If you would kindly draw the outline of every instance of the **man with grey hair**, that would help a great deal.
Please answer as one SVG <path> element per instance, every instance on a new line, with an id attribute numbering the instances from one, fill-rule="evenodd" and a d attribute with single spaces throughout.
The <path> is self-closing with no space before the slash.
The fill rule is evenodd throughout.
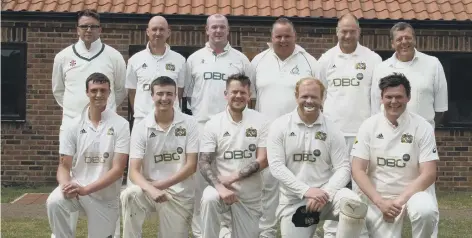
<path id="1" fill-rule="evenodd" d="M 236 49 L 232 48 L 228 40 L 229 34 L 229 26 L 227 18 L 223 15 L 219 14 L 215 14 L 207 17 L 206 32 L 209 38 L 208 41 L 203 48 L 190 55 L 187 61 L 187 75 L 184 87 L 184 95 L 189 101 L 191 113 L 197 118 L 200 134 L 204 134 L 203 129 L 205 124 L 212 116 L 225 110 L 227 103 L 224 97 L 224 93 L 228 76 L 235 74 L 241 74 L 250 75 L 250 61 L 245 55 Z M 201 228 L 202 220 L 200 216 L 200 202 L 203 191 L 208 184 L 199 172 L 196 176 L 195 203 L 192 225 L 194 237 L 201 237 Z M 224 214 L 225 218 L 222 227 L 227 229 L 222 229 L 222 233 L 229 234 L 229 224 L 226 224 L 230 218 L 229 214 Z"/>
<path id="2" fill-rule="evenodd" d="M 320 79 L 328 82 L 327 93 L 323 108 L 323 113 L 335 123 L 342 131 L 350 153 L 357 132 L 362 122 L 371 116 L 370 105 L 370 95 L 372 79 L 372 75 L 375 67 L 383 61 L 378 54 L 359 43 L 361 30 L 357 17 L 350 13 L 339 18 L 336 30 L 336 34 L 338 39 L 338 44 L 324 53 L 319 59 L 320 69 Z M 323 229 L 325 238 L 332 238 L 336 237 L 338 222 L 329 220 L 324 223 Z M 352 188 L 353 192 L 358 192 L 358 188 L 354 182 L 351 187 L 349 183 L 347 188 Z M 362 237 L 367 237 L 367 230 L 363 230 Z"/>
<path id="3" fill-rule="evenodd" d="M 285 114 L 292 112 L 298 106 L 293 95 L 297 81 L 301 78 L 308 77 L 313 77 L 318 78 L 317 63 L 316 59 L 303 48 L 296 44 L 296 31 L 292 22 L 286 18 L 280 18 L 273 24 L 271 36 L 271 43 L 268 43 L 269 48 L 254 57 L 251 63 L 253 72 L 252 79 L 252 105 L 258 111 L 265 115 L 272 121 Z M 277 181 L 272 175 L 270 171 L 266 169 L 263 173 L 264 184 L 262 201 L 263 207 L 263 212 L 259 226 L 261 230 L 260 237 L 274 238 L 276 233 L 276 226 L 277 222 L 275 213 L 278 205 L 279 193 L 279 186 Z"/>
<path id="4" fill-rule="evenodd" d="M 412 112 L 418 114 L 427 120 L 433 127 L 441 122 L 444 114 L 448 109 L 448 96 L 447 83 L 443 67 L 440 61 L 436 57 L 428 55 L 417 50 L 416 47 L 415 31 L 411 25 L 405 22 L 399 22 L 392 27 L 390 33 L 391 41 L 391 45 L 395 52 L 392 57 L 383 62 L 374 70 L 373 81 L 373 86 L 371 92 L 371 101 L 372 115 L 384 110 L 381 104 L 381 94 L 378 85 L 380 79 L 395 72 L 404 74 L 410 81 L 412 90 L 411 93 L 411 98 L 408 104 L 408 109 Z M 434 184 L 426 190 L 434 197 L 434 202 L 437 207 L 437 203 Z M 432 237 L 437 237 L 438 224 L 437 223 Z"/>

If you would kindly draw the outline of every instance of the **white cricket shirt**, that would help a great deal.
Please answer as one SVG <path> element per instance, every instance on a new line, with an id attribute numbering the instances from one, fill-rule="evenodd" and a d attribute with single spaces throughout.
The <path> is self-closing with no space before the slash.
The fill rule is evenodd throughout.
<path id="1" fill-rule="evenodd" d="M 161 76 L 167 76 L 173 79 L 176 83 L 178 88 L 183 88 L 186 74 L 186 60 L 182 55 L 170 49 L 170 46 L 166 44 L 166 48 L 165 53 L 161 56 L 153 55 L 149 48 L 149 42 L 145 49 L 135 54 L 129 59 L 126 74 L 126 89 L 135 89 L 136 91 L 134 107 L 134 117 L 145 117 L 146 115 L 154 110 L 154 103 L 152 99 L 150 85 L 155 79 Z M 179 110 L 179 99 L 174 102 L 175 109 Z"/>
<path id="2" fill-rule="evenodd" d="M 255 109 L 260 112 L 269 117 L 270 120 L 274 120 L 278 117 L 292 111 L 297 105 L 295 95 L 295 88 L 296 84 L 301 78 L 308 77 L 313 77 L 317 78 L 317 60 L 297 44 L 294 51 L 286 60 L 281 60 L 274 52 L 269 42 L 269 48 L 255 56 L 251 63 L 253 72 L 251 77 L 253 86 L 252 91 L 252 98 L 256 98 L 256 105 Z"/>
<path id="3" fill-rule="evenodd" d="M 222 112 L 215 115 L 205 125 L 200 147 L 200 152 L 215 152 L 215 162 L 217 175 L 227 176 L 239 171 L 257 159 L 256 154 L 257 148 L 262 147 L 266 147 L 266 142 L 268 130 L 268 122 L 262 114 L 252 109 L 246 108 L 243 112 L 242 122 L 234 122 L 227 108 Z M 236 191 L 238 197 L 244 200 L 249 200 L 260 199 L 262 191 L 262 180 L 260 172 L 257 172 L 252 175 L 238 182 L 232 184 Z"/>
<path id="4" fill-rule="evenodd" d="M 142 159 L 142 172 L 144 177 L 148 180 L 161 180 L 166 179 L 172 176 L 184 167 L 187 162 L 186 157 L 187 153 L 198 153 L 199 139 L 197 124 L 194 118 L 174 109 L 174 118 L 171 126 L 166 132 L 157 125 L 154 112 L 149 114 L 140 122 L 133 127 L 130 146 L 130 159 Z M 189 176 L 187 179 L 170 187 L 172 195 L 176 195 L 182 198 L 194 198 L 194 185 L 193 176 Z"/>
<path id="5" fill-rule="evenodd" d="M 272 123 L 270 127 L 267 145 L 268 158 L 270 171 L 274 177 L 280 181 L 280 204 L 290 204 L 301 200 L 310 187 L 323 188 L 332 197 L 340 189 L 346 186 L 350 178 L 351 172 L 346 143 L 342 133 L 335 124 L 330 121 L 320 112 L 318 119 L 312 125 L 306 125 L 301 119 L 298 113 L 297 108 L 290 113 L 284 115 L 278 118 Z"/>
<path id="6" fill-rule="evenodd" d="M 99 39 L 92 43 L 88 51 L 83 41 L 79 39 L 78 42 L 62 50 L 55 56 L 52 75 L 52 88 L 53 94 L 57 102 L 63 109 L 63 116 L 61 128 L 63 129 L 74 123 L 72 119 L 78 117 L 88 104 L 89 100 L 86 94 L 86 79 L 93 73 L 97 72 L 102 73 L 108 77 L 111 83 L 110 87 L 111 91 L 107 104 L 107 108 L 114 110 L 123 102 L 127 95 L 125 87 L 126 64 L 120 52 L 108 45 L 103 43 Z"/>
<path id="7" fill-rule="evenodd" d="M 186 96 L 191 98 L 191 105 L 190 109 L 199 122 L 204 122 L 208 121 L 210 117 L 225 110 L 227 103 L 224 94 L 226 87 L 226 80 L 230 75 L 242 73 L 250 77 L 250 64 L 249 60 L 244 54 L 237 50 L 232 48 L 228 42 L 223 53 L 216 55 L 210 47 L 209 43 L 206 43 L 206 46 L 189 56 L 187 60 L 187 75 L 185 86 Z"/>
<path id="8" fill-rule="evenodd" d="M 434 134 L 434 130 L 428 122 L 419 115 L 406 110 L 397 121 L 399 126 L 395 128 L 385 116 L 383 112 L 374 115 L 365 121 L 361 126 L 351 152 L 351 155 L 365 160 L 369 160 L 368 175 L 372 183 L 380 195 L 385 198 L 395 197 L 401 194 L 407 186 L 419 176 L 419 165 L 424 162 L 436 160 L 439 160 L 438 156 Z"/>
<path id="9" fill-rule="evenodd" d="M 130 133 L 128 121 L 110 109 L 103 111 L 101 115 L 101 121 L 96 129 L 89 118 L 88 106 L 78 118 L 72 124 L 65 129 L 64 135 L 61 139 L 58 153 L 73 156 L 73 165 L 71 171 L 72 180 L 77 182 L 81 186 L 86 186 L 98 180 L 106 174 L 112 167 L 115 153 L 129 154 L 129 149 Z M 118 199 L 122 182 L 121 179 L 117 179 L 114 183 L 103 189 L 89 195 L 102 200 L 111 200 Z"/>
<path id="10" fill-rule="evenodd" d="M 396 53 L 390 58 L 378 65 L 374 71 L 372 87 L 372 115 L 380 112 L 381 106 L 381 93 L 378 86 L 380 79 L 395 72 L 402 73 L 406 76 L 410 83 L 411 87 L 411 98 L 408 107 L 410 111 L 418 114 L 426 119 L 431 125 L 435 126 L 434 118 L 436 112 L 444 112 L 448 110 L 448 94 L 447 83 L 443 67 L 439 60 L 435 57 L 420 52 L 415 49 L 415 55 L 412 61 L 408 62 L 401 62 L 396 57 Z"/>
<path id="11" fill-rule="evenodd" d="M 318 62 L 320 67 L 320 78 L 328 83 L 327 93 L 323 108 L 323 114 L 336 124 L 346 136 L 355 136 L 359 127 L 363 121 L 371 116 L 370 107 L 371 87 L 373 70 L 382 60 L 378 54 L 363 46 L 358 43 L 355 51 L 350 54 L 344 54 L 338 45 L 330 49 L 320 57 Z"/>

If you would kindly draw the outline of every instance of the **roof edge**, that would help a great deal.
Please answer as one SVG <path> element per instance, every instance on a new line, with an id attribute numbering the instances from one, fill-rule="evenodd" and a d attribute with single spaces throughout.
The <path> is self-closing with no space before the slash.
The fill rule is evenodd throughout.
<path id="1" fill-rule="evenodd" d="M 472 21 L 442 20 L 424 20 L 384 19 L 364 19 L 362 18 L 358 20 L 363 27 L 390 27 L 394 24 L 400 21 L 404 21 L 410 23 L 413 27 L 425 29 L 429 28 L 442 29 L 448 28 L 461 29 L 472 29 Z M 1 11 L 1 20 L 76 20 L 76 12 L 51 12 L 29 11 Z M 100 13 L 101 22 L 147 22 L 150 18 L 157 14 L 138 14 L 116 13 Z M 300 25 L 323 26 L 335 26 L 337 23 L 337 18 L 294 17 L 286 17 L 296 24 Z M 228 15 L 227 18 L 232 23 L 239 23 L 264 24 L 264 25 L 273 23 L 278 17 L 270 16 L 240 16 Z M 208 15 L 194 15 L 172 14 L 160 14 L 172 23 L 185 23 L 191 22 L 204 24 Z"/>

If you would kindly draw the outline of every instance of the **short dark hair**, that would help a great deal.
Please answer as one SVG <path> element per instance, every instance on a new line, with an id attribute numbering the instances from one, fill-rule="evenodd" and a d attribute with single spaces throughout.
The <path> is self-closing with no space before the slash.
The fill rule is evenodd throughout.
<path id="1" fill-rule="evenodd" d="M 154 86 L 172 86 L 176 87 L 176 82 L 171 78 L 167 76 L 161 76 L 153 80 L 150 86 L 151 90 L 151 95 L 155 94 L 154 93 Z"/>
<path id="2" fill-rule="evenodd" d="M 97 73 L 92 73 L 91 76 L 90 74 L 86 80 L 86 92 L 88 92 L 89 86 L 89 82 L 103 84 L 107 83 L 110 89 L 111 85 L 109 78 L 105 75 L 106 74 L 96 72 Z"/>
<path id="3" fill-rule="evenodd" d="M 409 23 L 403 22 L 398 22 L 391 28 L 390 33 L 390 37 L 393 42 L 394 38 L 394 33 L 397 31 L 402 31 L 408 28 L 412 29 L 413 37 L 415 37 L 415 33 L 414 29 Z"/>
<path id="4" fill-rule="evenodd" d="M 232 81 L 236 81 L 240 82 L 242 86 L 248 86 L 246 87 L 250 88 L 251 84 L 249 77 L 243 74 L 235 74 L 228 76 L 228 77 L 226 81 L 226 87 L 228 87 Z"/>
<path id="5" fill-rule="evenodd" d="M 379 86 L 379 87 L 381 91 L 381 96 L 383 96 L 383 93 L 386 88 L 392 87 L 396 87 L 402 85 L 404 86 L 406 93 L 407 97 L 410 97 L 411 93 L 411 88 L 409 80 L 408 80 L 404 74 L 398 73 L 394 73 L 380 79 Z"/>
<path id="6" fill-rule="evenodd" d="M 99 22 L 100 22 L 100 16 L 97 12 L 96 10 L 92 9 L 86 9 L 82 11 L 79 11 L 77 17 L 77 22 L 79 21 L 81 17 L 91 17 L 95 19 Z"/>

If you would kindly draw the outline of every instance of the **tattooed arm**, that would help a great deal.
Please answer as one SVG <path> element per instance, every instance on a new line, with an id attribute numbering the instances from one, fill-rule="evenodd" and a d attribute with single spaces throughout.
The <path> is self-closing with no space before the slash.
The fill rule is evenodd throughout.
<path id="1" fill-rule="evenodd" d="M 198 164 L 199 164 L 200 171 L 203 177 L 211 186 L 215 187 L 220 184 L 220 182 L 218 178 L 212 169 L 212 164 L 215 160 L 214 153 L 208 152 L 201 152 Z"/>

